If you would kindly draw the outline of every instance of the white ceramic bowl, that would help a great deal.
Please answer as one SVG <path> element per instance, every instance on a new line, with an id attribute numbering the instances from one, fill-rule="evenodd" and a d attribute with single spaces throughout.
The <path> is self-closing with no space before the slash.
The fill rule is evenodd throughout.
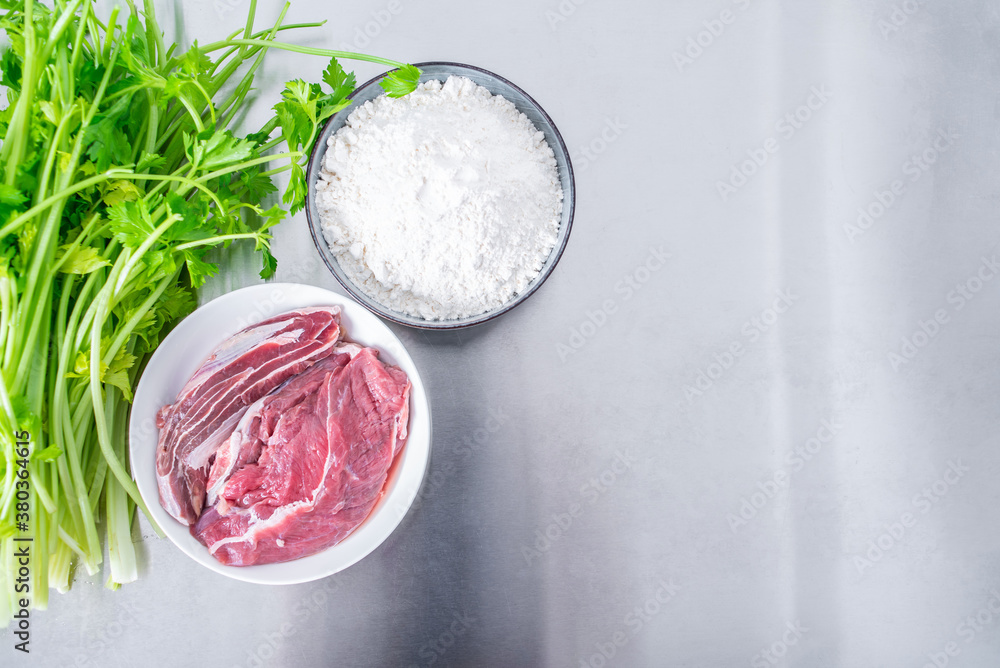
<path id="1" fill-rule="evenodd" d="M 142 375 L 136 391 L 129 426 L 131 472 L 154 519 L 173 543 L 201 565 L 234 579 L 263 584 L 295 584 L 323 578 L 352 565 L 376 549 L 402 521 L 423 481 L 430 455 L 431 421 L 429 402 L 417 369 L 401 343 L 382 321 L 361 306 L 340 295 L 313 286 L 294 284 L 267 284 L 236 290 L 199 308 L 175 327 L 155 351 Z M 411 382 L 409 436 L 390 473 L 383 494 L 366 521 L 340 543 L 314 555 L 283 563 L 237 567 L 220 564 L 190 533 L 188 528 L 171 517 L 160 505 L 155 470 L 155 452 L 158 434 L 155 424 L 157 410 L 174 401 L 178 392 L 218 344 L 247 326 L 277 314 L 299 308 L 334 304 L 342 308 L 342 325 L 349 339 L 380 350 L 380 359 L 404 369 Z"/>

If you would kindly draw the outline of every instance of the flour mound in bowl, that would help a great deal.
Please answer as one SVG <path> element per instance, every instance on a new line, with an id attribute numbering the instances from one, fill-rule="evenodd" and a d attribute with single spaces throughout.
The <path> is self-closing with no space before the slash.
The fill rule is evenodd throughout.
<path id="1" fill-rule="evenodd" d="M 554 154 L 543 135 L 511 102 L 464 77 L 452 76 L 445 81 L 429 80 L 403 98 L 378 97 L 350 113 L 346 125 L 330 138 L 317 188 L 317 205 L 325 238 L 346 276 L 372 298 L 392 310 L 431 321 L 464 318 L 497 309 L 522 292 L 539 273 L 557 240 L 563 195 Z"/>

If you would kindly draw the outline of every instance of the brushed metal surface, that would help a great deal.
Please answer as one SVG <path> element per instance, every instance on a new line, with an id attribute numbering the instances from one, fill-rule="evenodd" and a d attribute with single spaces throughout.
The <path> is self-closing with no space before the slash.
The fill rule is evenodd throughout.
<path id="1" fill-rule="evenodd" d="M 894 0 L 665 2 L 552 0 L 479 3 L 362 0 L 347 4 L 295 0 L 293 20 L 331 19 L 308 43 L 357 49 L 412 61 L 449 60 L 484 66 L 523 87 L 552 115 L 571 149 L 579 193 L 573 236 L 556 271 L 532 299 L 498 320 L 464 332 L 434 333 L 394 327 L 424 376 L 434 412 L 435 435 L 430 472 L 418 502 L 387 542 L 361 563 L 321 583 L 273 589 L 231 581 L 202 569 L 141 523 L 142 579 L 112 594 L 86 576 L 34 617 L 32 655 L 15 657 L 9 632 L 0 632 L 2 665 L 67 666 L 663 666 L 722 667 L 995 666 L 1000 664 L 1000 452 L 997 433 L 1000 306 L 998 271 L 1000 21 L 995 2 Z M 187 41 L 238 28 L 249 2 L 191 0 L 156 4 Z M 317 258 L 302 214 L 277 229 L 278 279 L 339 288 Z M 286 78 L 317 78 L 324 64 L 303 55 L 273 54 L 246 124 L 260 123 Z M 238 249 L 202 300 L 257 281 L 255 261 Z M 380 70 L 359 65 L 361 82 Z M 261 2 L 262 22 L 278 5 Z"/>

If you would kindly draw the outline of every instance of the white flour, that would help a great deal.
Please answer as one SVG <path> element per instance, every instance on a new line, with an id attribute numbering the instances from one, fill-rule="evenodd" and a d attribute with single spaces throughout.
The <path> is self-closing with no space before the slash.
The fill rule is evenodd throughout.
<path id="1" fill-rule="evenodd" d="M 562 207 L 562 195 L 554 155 L 543 136 L 511 102 L 462 77 L 451 76 L 445 83 L 429 80 L 405 98 L 380 97 L 350 113 L 347 124 L 331 137 L 317 189 L 317 203 L 325 236 L 345 273 L 372 298 L 393 310 L 431 320 L 452 319 L 479 314 L 504 305 L 536 277 L 555 244 Z"/>

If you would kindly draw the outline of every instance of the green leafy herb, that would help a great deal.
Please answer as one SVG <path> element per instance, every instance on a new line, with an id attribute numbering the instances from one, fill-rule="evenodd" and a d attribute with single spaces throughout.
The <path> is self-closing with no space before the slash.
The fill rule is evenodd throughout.
<path id="1" fill-rule="evenodd" d="M 418 84 L 421 73 L 419 69 L 411 65 L 402 65 L 396 70 L 383 77 L 380 83 L 381 87 L 385 90 L 389 97 L 401 97 L 413 91 Z"/>
<path id="2" fill-rule="evenodd" d="M 17 534 L 33 535 L 32 603 L 44 608 L 50 586 L 65 592 L 74 561 L 92 575 L 100 569 L 105 549 L 98 531 L 99 517 L 109 555 L 111 589 L 138 576 L 130 526 L 136 507 L 146 510 L 127 469 L 126 425 L 133 389 L 145 361 L 175 321 L 194 310 L 196 289 L 218 272 L 217 259 L 232 244 L 250 244 L 262 255 L 262 277 L 274 275 L 277 263 L 270 250 L 271 232 L 289 213 L 272 201 L 278 190 L 272 179 L 285 171 L 289 180 L 281 199 L 293 213 L 302 207 L 306 191 L 304 164 L 324 121 L 346 105 L 357 80 L 336 59 L 352 57 L 397 68 L 383 83 L 391 96 L 414 90 L 420 72 L 409 65 L 377 57 L 307 47 L 276 41 L 277 33 L 321 24 L 284 24 L 287 2 L 272 27 L 254 29 L 255 0 L 251 0 L 247 28 L 219 41 L 180 49 L 164 43 L 151 0 L 136 1 L 98 17 L 95 0 L 2 0 L 0 26 L 7 38 L 0 50 L 0 83 L 7 88 L 7 104 L 0 113 L 0 553 L 11 556 Z M 265 54 L 275 48 L 330 58 L 319 83 L 289 81 L 274 107 L 274 115 L 258 131 L 242 136 L 234 126 Z M 18 429 L 30 432 L 29 487 L 30 520 L 20 523 L 16 490 Z M 9 619 L 14 591 L 9 559 L 0 560 L 0 618 Z"/>

